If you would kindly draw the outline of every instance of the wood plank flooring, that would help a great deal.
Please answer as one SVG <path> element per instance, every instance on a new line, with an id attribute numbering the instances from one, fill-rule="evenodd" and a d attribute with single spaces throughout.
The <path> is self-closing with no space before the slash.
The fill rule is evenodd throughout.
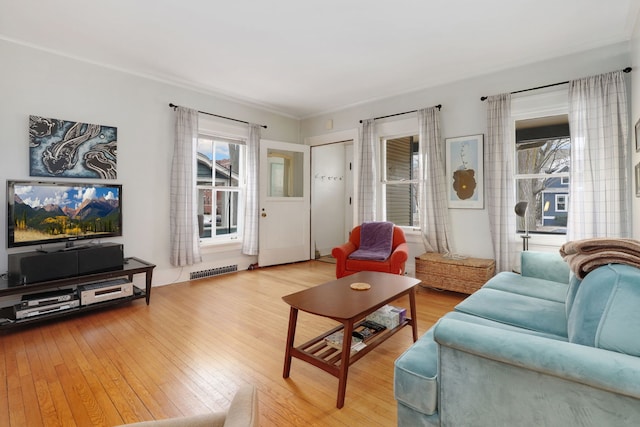
<path id="1" fill-rule="evenodd" d="M 259 389 L 260 426 L 396 426 L 396 406 L 393 397 L 393 361 L 412 344 L 410 327 L 403 329 L 350 368 L 344 409 L 335 408 L 338 380 L 321 370 L 296 359 L 292 363 L 290 379 L 282 378 L 289 308 L 282 300 L 281 296 L 334 279 L 335 265 L 311 261 L 302 263 L 245 271 L 153 289 L 149 307 L 141 300 L 117 307 L 0 334 L 0 426 L 111 426 L 139 421 L 225 410 L 237 389 L 248 382 Z M 420 288 L 417 294 L 418 326 L 421 335 L 441 316 L 463 299 L 463 295 Z M 331 320 L 300 312 L 296 340 L 298 345 L 337 325 Z M 393 304 L 409 308 L 406 296 Z"/>

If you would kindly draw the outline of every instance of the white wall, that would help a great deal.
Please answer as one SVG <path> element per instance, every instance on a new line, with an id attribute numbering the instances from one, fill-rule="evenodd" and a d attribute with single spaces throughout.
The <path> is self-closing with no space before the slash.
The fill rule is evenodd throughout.
<path id="1" fill-rule="evenodd" d="M 321 135 L 327 132 L 324 127 L 328 120 L 332 120 L 333 132 L 360 127 L 359 120 L 417 109 L 442 104 L 441 117 L 441 137 L 445 138 L 476 134 L 486 134 L 486 104 L 480 101 L 480 96 L 491 95 L 539 86 L 621 69 L 631 65 L 630 43 L 621 43 L 583 53 L 550 60 L 436 87 L 422 90 L 391 98 L 372 102 L 302 120 L 301 133 L 303 138 Z M 477 257 L 492 257 L 493 253 L 489 230 L 489 223 L 486 209 L 481 210 L 463 209 L 449 209 L 451 215 L 454 251 L 459 253 Z M 381 121 L 386 122 L 407 119 L 405 115 Z M 640 68 L 632 72 L 637 79 Z M 412 253 L 410 257 L 420 254 Z M 636 62 L 640 59 L 636 54 Z"/>
<path id="2" fill-rule="evenodd" d="M 269 125 L 262 133 L 264 138 L 297 143 L 299 139 L 299 124 L 297 120 L 275 114 L 221 97 L 204 94 L 154 80 L 83 62 L 0 40 L 0 192 L 2 200 L 6 198 L 4 180 L 9 179 L 29 179 L 28 116 L 32 115 L 114 126 L 118 128 L 118 177 L 115 182 L 123 184 L 123 238 L 109 240 L 124 243 L 125 256 L 136 256 L 157 264 L 153 284 L 164 284 L 188 279 L 188 272 L 236 263 L 245 268 L 252 260 L 243 258 L 237 250 L 205 250 L 205 263 L 189 268 L 175 269 L 169 263 L 169 181 L 172 152 L 174 113 L 168 106 L 169 102 L 238 119 Z M 0 242 L 6 242 L 6 209 L 0 209 Z M 0 243 L 0 272 L 7 270 L 6 243 Z"/>

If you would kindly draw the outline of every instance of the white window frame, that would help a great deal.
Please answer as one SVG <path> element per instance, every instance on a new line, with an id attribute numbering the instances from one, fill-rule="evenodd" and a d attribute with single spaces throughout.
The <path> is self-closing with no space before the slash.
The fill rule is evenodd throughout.
<path id="1" fill-rule="evenodd" d="M 381 177 L 381 185 L 382 191 L 380 196 L 384 198 L 383 209 L 385 219 L 387 219 L 386 202 L 387 186 L 392 185 L 403 185 L 410 186 L 415 184 L 419 188 L 421 180 L 419 178 L 397 180 L 387 179 L 388 166 L 386 161 L 387 157 L 386 153 L 388 141 L 400 138 L 417 136 L 412 134 L 398 137 L 386 138 L 381 138 L 381 165 L 380 169 Z M 405 225 L 399 224 L 400 227 L 405 228 L 413 229 L 417 227 L 419 230 L 419 225 Z M 419 206 L 416 207 L 419 211 Z"/>
<path id="2" fill-rule="evenodd" d="M 421 176 L 417 180 L 405 181 L 385 181 L 386 174 L 385 153 L 383 146 L 387 140 L 409 136 L 419 136 L 419 129 L 417 117 L 412 119 L 396 120 L 398 121 L 376 123 L 376 133 L 378 140 L 376 147 L 376 154 L 380 160 L 378 162 L 378 182 L 377 193 L 380 195 L 377 198 L 377 207 L 378 217 L 386 221 L 386 184 L 403 183 L 419 183 Z M 398 225 L 403 229 L 406 234 L 420 234 L 420 226 L 406 226 Z"/>
<path id="3" fill-rule="evenodd" d="M 548 89 L 534 94 L 526 93 L 512 97 L 511 106 L 511 151 L 514 157 L 514 166 L 516 163 L 517 157 L 515 142 L 515 125 L 517 121 L 548 116 L 565 115 L 569 113 L 568 91 L 568 87 Z M 559 248 L 566 240 L 566 234 L 531 234 L 530 245 L 546 247 Z M 517 190 L 516 176 L 514 168 L 514 197 Z M 514 229 L 514 241 L 520 240 L 518 233 Z M 523 175 L 519 178 L 527 177 Z"/>
<path id="4" fill-rule="evenodd" d="M 212 237 L 200 238 L 200 243 L 201 247 L 224 247 L 229 250 L 228 246 L 241 247 L 245 207 L 245 199 L 247 179 L 246 173 L 247 169 L 246 158 L 246 141 L 248 138 L 248 129 L 244 126 L 238 126 L 219 122 L 211 118 L 200 116 L 199 121 L 199 136 L 215 139 L 218 138 L 228 142 L 236 142 L 245 148 L 241 150 L 240 157 L 240 164 L 239 183 L 238 187 L 215 186 L 213 182 L 211 187 L 207 187 L 212 190 L 212 203 L 215 204 L 215 191 L 231 191 L 238 192 L 238 210 L 237 214 L 238 221 L 236 233 L 217 236 L 215 233 L 215 226 L 213 226 Z M 196 191 L 204 187 L 196 185 Z M 215 219 L 212 217 L 212 224 L 215 224 Z M 215 180 L 215 174 L 212 178 Z"/>

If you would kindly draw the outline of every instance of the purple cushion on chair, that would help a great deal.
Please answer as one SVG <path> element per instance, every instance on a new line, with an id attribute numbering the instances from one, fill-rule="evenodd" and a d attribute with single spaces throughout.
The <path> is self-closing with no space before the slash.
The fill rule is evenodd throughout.
<path id="1" fill-rule="evenodd" d="M 393 230 L 394 224 L 390 222 L 364 222 L 361 226 L 360 245 L 358 249 L 349 255 L 348 259 L 375 260 L 385 260 L 391 255 L 393 240 Z"/>

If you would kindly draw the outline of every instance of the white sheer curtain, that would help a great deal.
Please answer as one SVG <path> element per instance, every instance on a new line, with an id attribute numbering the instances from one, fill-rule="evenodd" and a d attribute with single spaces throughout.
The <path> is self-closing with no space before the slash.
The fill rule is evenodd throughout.
<path id="1" fill-rule="evenodd" d="M 419 167 L 422 175 L 418 192 L 419 198 L 420 225 L 422 232 L 422 236 L 425 247 L 428 252 L 450 253 L 449 240 L 450 242 L 449 231 L 450 227 L 447 203 L 444 161 L 440 131 L 440 122 L 439 109 L 434 107 L 418 110 L 419 132 Z"/>
<path id="2" fill-rule="evenodd" d="M 489 215 L 490 229 L 492 239 L 497 271 L 510 271 L 515 260 L 514 246 L 515 248 L 514 236 L 516 229 L 516 223 L 514 210 L 515 200 L 513 174 L 514 168 L 513 149 L 510 144 L 511 138 L 511 94 L 502 94 L 489 97 L 487 103 L 487 137 L 485 169 L 486 175 L 486 201 Z"/>
<path id="3" fill-rule="evenodd" d="M 170 263 L 175 266 L 184 266 L 201 262 L 197 216 L 196 163 L 196 154 L 198 138 L 198 111 L 182 107 L 176 107 L 176 114 L 174 152 L 172 161 L 170 191 Z"/>
<path id="4" fill-rule="evenodd" d="M 260 125 L 249 124 L 249 136 L 246 147 L 247 155 L 247 179 L 245 209 L 244 229 L 243 236 L 242 253 L 248 255 L 258 255 L 259 217 L 259 188 L 258 184 L 259 176 L 259 144 L 261 136 L 261 130 Z"/>
<path id="5" fill-rule="evenodd" d="M 376 181 L 377 177 L 375 153 L 375 148 L 376 140 L 374 119 L 363 120 L 362 131 L 360 137 L 359 177 L 358 194 L 358 217 L 359 223 L 376 220 Z"/>
<path id="6" fill-rule="evenodd" d="M 571 81 L 569 89 L 569 119 L 572 144 L 571 151 L 570 185 L 567 239 L 571 240 L 598 237 L 630 237 L 631 223 L 627 162 L 628 154 L 628 116 L 625 77 L 622 71 L 618 71 Z"/>

